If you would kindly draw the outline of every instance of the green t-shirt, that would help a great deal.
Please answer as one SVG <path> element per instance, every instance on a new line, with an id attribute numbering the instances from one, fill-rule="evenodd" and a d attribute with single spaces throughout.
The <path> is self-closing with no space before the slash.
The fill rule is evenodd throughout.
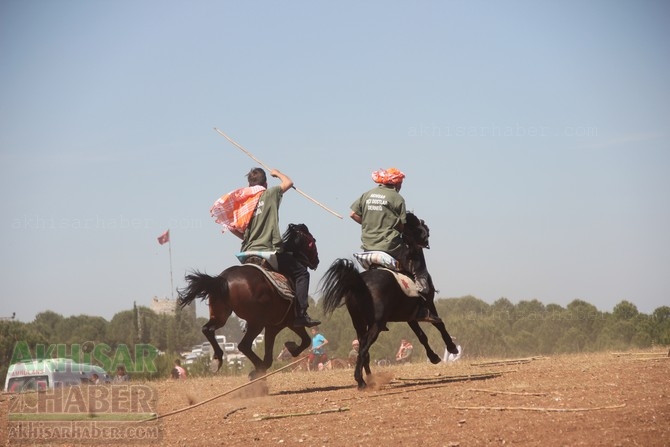
<path id="1" fill-rule="evenodd" d="M 392 256 L 397 257 L 402 249 L 402 241 L 401 234 L 396 228 L 400 223 L 405 224 L 406 218 L 405 200 L 392 186 L 380 185 L 365 193 L 351 205 L 351 210 L 362 217 L 362 231 L 361 236 L 362 248 L 367 251 L 384 251 Z"/>
<path id="2" fill-rule="evenodd" d="M 261 251 L 282 252 L 282 240 L 279 228 L 279 207 L 283 196 L 283 192 L 280 186 L 275 186 L 267 189 L 260 197 L 251 221 L 244 234 L 244 238 L 241 247 L 241 252 L 250 251 Z"/>

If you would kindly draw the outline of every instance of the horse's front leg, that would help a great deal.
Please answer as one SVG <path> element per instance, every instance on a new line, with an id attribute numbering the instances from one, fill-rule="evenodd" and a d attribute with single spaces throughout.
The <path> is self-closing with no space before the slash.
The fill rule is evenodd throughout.
<path id="1" fill-rule="evenodd" d="M 428 342 L 428 338 L 422 329 L 417 321 L 408 321 L 408 324 L 416 335 L 420 342 L 424 346 L 427 355 L 431 363 L 436 364 L 440 363 L 441 357 L 432 350 Z"/>
<path id="2" fill-rule="evenodd" d="M 442 336 L 443 341 L 444 341 L 448 352 L 455 355 L 459 353 L 458 348 L 447 331 L 445 325 L 442 321 L 441 323 L 432 323 L 439 331 Z"/>
<path id="3" fill-rule="evenodd" d="M 459 352 L 456 345 L 447 331 L 444 322 L 438 323 L 432 323 L 434 327 L 436 327 L 440 333 L 445 344 L 448 352 L 455 355 Z M 434 302 L 431 299 L 427 304 L 434 315 L 438 315 Z"/>
<path id="4" fill-rule="evenodd" d="M 309 336 L 305 327 L 294 327 L 288 326 L 292 331 L 300 337 L 300 345 L 292 341 L 288 341 L 284 344 L 294 358 L 302 353 L 306 349 L 311 345 L 311 339 Z"/>

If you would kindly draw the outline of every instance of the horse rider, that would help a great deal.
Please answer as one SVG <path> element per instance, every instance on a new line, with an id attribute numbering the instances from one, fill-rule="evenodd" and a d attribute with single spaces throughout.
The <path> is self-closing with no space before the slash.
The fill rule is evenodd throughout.
<path id="1" fill-rule="evenodd" d="M 382 251 L 393 257 L 408 271 L 414 276 L 419 293 L 423 299 L 415 320 L 436 323 L 442 322 L 440 318 L 432 313 L 426 304 L 434 299 L 435 290 L 428 272 L 425 268 L 418 271 L 416 264 L 409 259 L 409 248 L 402 238 L 402 233 L 406 220 L 406 209 L 405 200 L 399 193 L 406 175 L 394 167 L 386 170 L 381 169 L 372 173 L 372 180 L 379 185 L 363 194 L 351 205 L 350 217 L 361 225 L 361 233 L 362 249 L 366 251 Z"/>
<path id="2" fill-rule="evenodd" d="M 263 169 L 257 167 L 251 169 L 247 175 L 248 188 L 242 188 L 226 195 L 216 201 L 211 210 L 212 215 L 223 227 L 242 239 L 241 252 L 255 251 L 262 252 L 275 252 L 279 272 L 294 281 L 296 297 L 294 327 L 316 327 L 320 322 L 309 317 L 307 313 L 310 276 L 306 266 L 301 263 L 290 253 L 284 251 L 279 226 L 279 209 L 284 193 L 293 187 L 293 181 L 286 175 L 275 169 L 271 170 L 270 175 L 280 180 L 280 185 L 268 188 L 266 174 Z"/>

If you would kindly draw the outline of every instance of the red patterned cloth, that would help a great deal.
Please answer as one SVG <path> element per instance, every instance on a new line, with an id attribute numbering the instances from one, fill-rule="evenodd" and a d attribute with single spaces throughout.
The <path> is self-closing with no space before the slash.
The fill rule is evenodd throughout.
<path id="1" fill-rule="evenodd" d="M 390 168 L 386 170 L 382 169 L 372 172 L 372 178 L 375 183 L 384 184 L 396 185 L 402 183 L 403 179 L 405 178 L 405 174 L 399 170 L 395 168 Z"/>
<path id="2" fill-rule="evenodd" d="M 235 230 L 244 233 L 252 217 L 261 194 L 265 191 L 265 187 L 258 185 L 257 186 L 241 188 L 224 195 L 215 202 L 210 210 L 211 215 L 215 220 L 215 222 L 222 225 L 222 232 L 229 230 Z"/>

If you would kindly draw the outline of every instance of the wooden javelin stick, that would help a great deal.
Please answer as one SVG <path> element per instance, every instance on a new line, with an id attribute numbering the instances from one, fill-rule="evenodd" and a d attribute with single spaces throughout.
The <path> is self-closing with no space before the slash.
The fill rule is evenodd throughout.
<path id="1" fill-rule="evenodd" d="M 272 169 L 266 165 L 243 147 L 220 130 L 215 127 L 214 130 L 224 137 L 232 144 L 242 151 L 268 171 L 272 171 Z M 308 195 L 293 185 L 292 187 L 294 190 L 303 196 L 337 217 L 342 219 L 343 217 Z"/>
<path id="2" fill-rule="evenodd" d="M 141 422 L 146 422 L 164 418 L 170 416 L 190 410 L 197 407 L 201 406 L 226 395 L 257 382 L 265 379 L 279 372 L 297 364 L 307 358 L 309 356 L 305 355 L 290 363 L 282 367 L 270 372 L 267 372 L 262 376 L 250 381 L 217 395 L 195 404 L 160 415 L 155 414 L 148 418 L 140 421 Z"/>

